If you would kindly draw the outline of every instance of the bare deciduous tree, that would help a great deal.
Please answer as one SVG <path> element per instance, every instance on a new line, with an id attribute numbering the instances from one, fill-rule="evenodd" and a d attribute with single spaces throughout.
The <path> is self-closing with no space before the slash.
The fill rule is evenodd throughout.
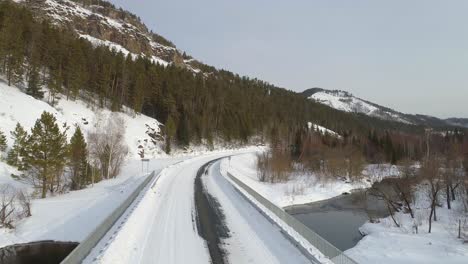
<path id="1" fill-rule="evenodd" d="M 21 215 L 24 217 L 29 217 L 32 215 L 31 210 L 31 196 L 24 190 L 19 190 L 17 193 L 17 198 L 18 202 L 22 209 Z"/>
<path id="2" fill-rule="evenodd" d="M 443 187 L 443 177 L 440 168 L 441 163 L 439 159 L 434 156 L 430 156 L 427 160 L 423 165 L 421 169 L 421 176 L 428 182 L 429 186 L 427 193 L 430 200 L 429 228 L 428 232 L 431 233 L 432 229 L 432 219 L 437 222 L 436 206 L 437 206 L 439 194 Z"/>
<path id="3" fill-rule="evenodd" d="M 366 191 L 368 195 L 370 195 L 378 198 L 383 200 L 385 203 L 388 211 L 396 227 L 400 227 L 400 225 L 396 219 L 394 215 L 398 210 L 398 204 L 395 200 L 396 196 L 394 191 L 391 187 L 384 184 L 381 185 L 377 184 L 378 185 L 373 185 L 371 188 Z"/>
<path id="4" fill-rule="evenodd" d="M 6 184 L 4 185 L 0 185 L 0 227 L 10 228 L 14 228 L 14 223 L 19 220 L 23 218 L 31 216 L 31 199 L 29 195 L 26 191 L 22 190 L 18 190 L 11 185 Z"/>
<path id="5" fill-rule="evenodd" d="M 293 170 L 291 156 L 287 150 L 283 150 L 278 148 L 274 148 L 267 152 L 257 155 L 258 177 L 259 181 L 272 183 L 279 182 L 288 181 L 290 174 Z"/>
<path id="6" fill-rule="evenodd" d="M 417 179 L 415 174 L 415 170 L 412 166 L 412 162 L 408 160 L 402 161 L 402 173 L 401 177 L 392 181 L 395 192 L 404 203 L 408 211 L 413 219 L 415 218 L 414 212 L 412 208 L 411 204 L 413 200 L 413 187 L 418 183 L 418 179 Z"/>
<path id="7" fill-rule="evenodd" d="M 0 186 L 0 226 L 2 227 L 11 228 L 15 227 L 13 225 L 16 210 L 15 205 L 15 193 L 14 188 L 10 185 L 4 185 Z"/>
<path id="8" fill-rule="evenodd" d="M 118 114 L 114 113 L 107 118 L 105 118 L 102 114 L 98 116 L 93 130 L 88 133 L 89 154 L 92 161 L 100 168 L 102 177 L 106 179 L 116 177 L 120 171 L 122 165 L 125 158 L 128 153 L 128 148 L 125 142 L 125 122 Z"/>

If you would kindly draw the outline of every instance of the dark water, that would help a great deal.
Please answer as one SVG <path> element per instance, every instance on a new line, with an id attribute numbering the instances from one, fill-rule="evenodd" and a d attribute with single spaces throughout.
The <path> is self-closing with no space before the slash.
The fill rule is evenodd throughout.
<path id="1" fill-rule="evenodd" d="M 365 196 L 363 192 L 359 191 L 348 195 L 344 195 L 327 200 L 314 203 L 286 208 L 286 211 L 324 238 L 340 250 L 344 251 L 355 246 L 363 237 L 359 231 L 359 228 L 368 221 L 380 217 L 385 217 L 387 213 L 383 202 L 373 197 Z"/>
<path id="2" fill-rule="evenodd" d="M 57 264 L 61 262 L 79 243 L 67 242 L 43 241 L 38 241 L 40 242 L 35 242 L 24 244 L 13 245 L 0 249 L 0 264 Z"/>

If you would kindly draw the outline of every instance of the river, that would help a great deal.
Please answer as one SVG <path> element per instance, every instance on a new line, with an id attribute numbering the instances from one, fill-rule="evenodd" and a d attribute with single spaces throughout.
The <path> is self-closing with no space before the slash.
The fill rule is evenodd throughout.
<path id="1" fill-rule="evenodd" d="M 366 196 L 364 190 L 359 190 L 354 192 L 336 197 L 330 199 L 303 205 L 298 205 L 285 208 L 287 212 L 317 233 L 340 250 L 344 251 L 355 246 L 363 237 L 358 229 L 365 223 L 371 219 L 386 217 L 388 214 L 384 202 L 371 196 Z"/>

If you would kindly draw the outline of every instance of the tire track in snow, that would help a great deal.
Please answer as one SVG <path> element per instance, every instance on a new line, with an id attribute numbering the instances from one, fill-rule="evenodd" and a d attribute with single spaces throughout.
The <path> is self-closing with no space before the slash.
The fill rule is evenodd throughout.
<path id="1" fill-rule="evenodd" d="M 227 263 L 225 250 L 221 246 L 221 239 L 229 237 L 229 230 L 225 223 L 225 216 L 217 199 L 210 195 L 203 185 L 201 177 L 204 174 L 208 172 L 208 168 L 215 162 L 220 159 L 216 159 L 205 164 L 197 171 L 195 182 L 195 199 L 196 215 L 197 229 L 200 236 L 206 240 L 210 256 L 213 264 L 222 264 Z"/>

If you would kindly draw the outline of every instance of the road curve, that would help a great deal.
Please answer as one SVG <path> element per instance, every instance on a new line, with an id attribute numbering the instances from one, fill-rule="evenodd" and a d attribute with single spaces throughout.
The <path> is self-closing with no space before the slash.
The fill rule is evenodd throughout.
<path id="1" fill-rule="evenodd" d="M 206 155 L 188 160 L 163 170 L 156 183 L 148 187 L 138 204 L 126 218 L 118 221 L 121 225 L 113 229 L 107 241 L 103 241 L 83 263 L 127 263 L 204 264 L 213 263 L 206 241 L 199 235 L 195 202 L 195 180 L 197 173 L 203 165 L 227 155 L 236 153 Z M 203 176 L 203 186 L 219 201 L 221 210 L 226 212 L 226 223 L 229 231 L 229 238 L 221 238 L 220 246 L 226 254 L 227 263 L 310 263 L 287 239 L 283 237 L 279 229 L 268 221 L 237 193 L 219 173 L 219 163 L 214 163 L 208 175 Z"/>
<path id="2" fill-rule="evenodd" d="M 151 264 L 155 263 L 176 264 L 184 264 L 188 263 L 199 264 L 210 263 L 210 256 L 204 239 L 199 236 L 195 218 L 194 185 L 196 173 L 202 165 L 212 160 L 225 156 L 225 154 L 217 154 L 198 157 L 187 160 L 163 170 L 156 184 L 147 190 L 139 204 L 110 241 L 106 242 L 102 249 L 98 249 L 89 256 L 85 263 L 105 263 L 114 264 L 134 263 Z"/>

